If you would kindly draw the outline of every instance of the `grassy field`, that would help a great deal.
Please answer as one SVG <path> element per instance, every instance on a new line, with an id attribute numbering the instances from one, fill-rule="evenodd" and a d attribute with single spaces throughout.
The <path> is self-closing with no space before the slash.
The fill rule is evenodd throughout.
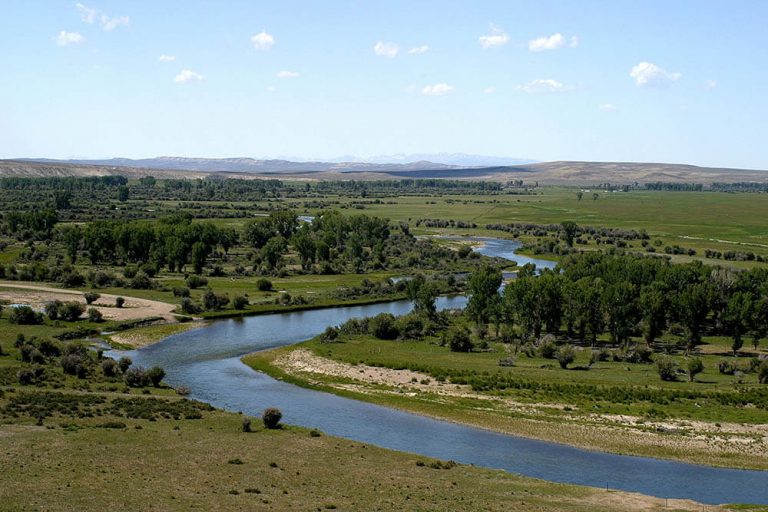
<path id="1" fill-rule="evenodd" d="M 499 360 L 511 356 L 511 347 L 493 342 L 487 352 L 457 353 L 429 341 L 385 341 L 366 336 L 353 336 L 336 343 L 321 343 L 318 338 L 295 346 L 247 356 L 244 361 L 256 369 L 300 385 L 319 388 L 351 397 L 496 430 L 605 451 L 675 459 L 720 466 L 768 469 L 765 425 L 768 421 L 768 414 L 764 408 L 743 405 L 738 398 L 751 389 L 763 397 L 765 390 L 753 373 L 739 377 L 719 374 L 717 361 L 734 358 L 728 354 L 728 339 L 710 338 L 701 348 L 705 369 L 692 383 L 682 374 L 675 383 L 660 381 L 654 364 L 632 364 L 624 362 L 602 361 L 589 366 L 589 349 L 582 349 L 569 369 L 563 371 L 554 360 L 515 354 L 513 367 L 499 367 Z M 308 350 L 322 359 L 343 363 L 350 370 L 342 374 L 327 371 L 322 364 L 299 369 L 288 364 L 291 351 Z M 410 382 L 384 377 L 366 379 L 357 373 L 381 374 L 377 367 L 414 373 Z M 471 388 L 466 382 L 490 382 L 490 388 Z M 672 357 L 683 367 L 685 357 L 679 353 Z M 741 356 L 739 362 L 746 365 L 749 358 Z"/>
<path id="2" fill-rule="evenodd" d="M 120 420 L 125 428 L 100 428 L 104 420 L 61 421 L 64 427 L 51 420 L 47 426 L 0 425 L 0 484 L 2 488 L 1 510 L 136 510 L 437 510 L 538 510 L 590 511 L 595 510 L 669 510 L 664 500 L 633 494 L 559 484 L 474 467 L 446 464 L 423 457 L 385 450 L 368 445 L 318 434 L 294 426 L 270 432 L 254 422 L 254 433 L 242 433 L 240 415 L 214 412 L 199 420 Z M 677 510 L 722 510 L 726 507 L 705 507 L 691 502 L 670 500 L 669 505 Z"/>

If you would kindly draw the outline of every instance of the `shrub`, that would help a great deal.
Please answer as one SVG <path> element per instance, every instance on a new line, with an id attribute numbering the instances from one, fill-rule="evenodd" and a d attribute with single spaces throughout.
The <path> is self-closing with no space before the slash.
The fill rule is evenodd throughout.
<path id="1" fill-rule="evenodd" d="M 107 286 L 111 284 L 115 276 L 102 271 L 97 271 L 99 272 L 94 273 L 91 279 L 91 283 L 93 287 L 101 288 Z"/>
<path id="2" fill-rule="evenodd" d="M 102 296 L 98 293 L 92 292 L 88 292 L 84 293 L 84 298 L 86 302 L 87 305 L 90 305 L 100 298 Z"/>
<path id="3" fill-rule="evenodd" d="M 502 367 L 513 367 L 515 363 L 515 358 L 511 355 L 504 358 L 503 358 L 498 361 L 498 365 Z"/>
<path id="4" fill-rule="evenodd" d="M 233 307 L 237 310 L 242 310 L 246 308 L 249 304 L 248 298 L 239 295 L 234 297 L 233 302 Z"/>
<path id="5" fill-rule="evenodd" d="M 676 381 L 676 376 L 677 364 L 671 357 L 667 356 L 660 356 L 656 362 L 657 371 L 660 377 L 664 381 Z"/>
<path id="6" fill-rule="evenodd" d="M 85 306 L 81 303 L 73 301 L 64 303 L 60 306 L 59 311 L 59 317 L 66 321 L 75 321 L 79 319 L 81 315 L 85 312 Z"/>
<path id="7" fill-rule="evenodd" d="M 97 323 L 102 321 L 103 320 L 103 316 L 101 312 L 97 309 L 92 307 L 88 309 L 88 320 L 91 322 Z"/>
<path id="8" fill-rule="evenodd" d="M 81 356 L 77 354 L 69 354 L 63 357 L 62 356 L 60 363 L 63 369 L 64 373 L 71 375 L 78 375 L 82 372 L 81 368 L 83 367 L 83 361 Z"/>
<path id="9" fill-rule="evenodd" d="M 125 299 L 122 297 L 117 297 L 115 300 L 115 304 L 117 308 L 122 308 L 125 302 Z"/>
<path id="10" fill-rule="evenodd" d="M 19 384 L 24 385 L 30 385 L 34 383 L 35 379 L 35 372 L 28 368 L 22 368 L 16 374 Z"/>
<path id="11" fill-rule="evenodd" d="M 251 426 L 251 419 L 247 417 L 244 417 L 242 421 L 242 431 L 245 432 L 250 432 L 252 431 Z"/>
<path id="12" fill-rule="evenodd" d="M 282 418 L 282 414 L 280 410 L 276 408 L 268 408 L 263 411 L 262 419 L 266 428 L 271 429 L 275 429 L 279 428 L 279 424 Z"/>
<path id="13" fill-rule="evenodd" d="M 256 286 L 259 291 L 270 291 L 273 289 L 273 285 L 271 281 L 267 279 L 263 278 L 260 279 L 256 281 Z"/>
<path id="14" fill-rule="evenodd" d="M 460 328 L 453 328 L 448 331 L 446 341 L 451 351 L 456 352 L 471 352 L 474 346 L 471 340 L 469 331 L 464 327 Z"/>
<path id="15" fill-rule="evenodd" d="M 719 373 L 726 375 L 732 375 L 738 370 L 737 365 L 733 362 L 726 360 L 722 360 L 717 363 Z"/>
<path id="16" fill-rule="evenodd" d="M 379 339 L 390 340 L 396 339 L 399 333 L 395 324 L 395 317 L 389 313 L 381 313 L 370 319 L 368 323 L 369 333 Z"/>
<path id="17" fill-rule="evenodd" d="M 143 271 L 139 271 L 130 281 L 129 287 L 135 289 L 148 289 L 152 288 L 152 281 L 148 275 Z"/>
<path id="18" fill-rule="evenodd" d="M 229 297 L 225 294 L 215 294 L 212 289 L 209 288 L 204 294 L 202 299 L 203 303 L 203 306 L 206 310 L 213 311 L 219 310 L 226 306 L 229 302 Z"/>
<path id="19" fill-rule="evenodd" d="M 758 373 L 758 382 L 761 384 L 768 384 L 768 361 L 764 360 L 761 364 Z"/>
<path id="20" fill-rule="evenodd" d="M 174 296 L 177 297 L 189 297 L 190 295 L 190 289 L 186 287 L 174 287 L 172 291 Z"/>
<path id="21" fill-rule="evenodd" d="M 54 321 L 58 319 L 61 306 L 63 305 L 61 301 L 57 300 L 47 301 L 44 305 L 44 311 L 46 315 L 50 320 Z"/>
<path id="22" fill-rule="evenodd" d="M 43 315 L 34 311 L 30 306 L 25 305 L 21 305 L 10 308 L 8 319 L 11 323 L 22 325 L 30 325 L 42 323 Z"/>
<path id="23" fill-rule="evenodd" d="M 198 305 L 193 302 L 189 297 L 184 297 L 181 301 L 181 308 L 184 313 L 191 314 L 195 314 L 200 313 L 201 309 Z"/>
<path id="24" fill-rule="evenodd" d="M 549 359 L 554 359 L 557 351 L 557 346 L 555 336 L 548 334 L 541 337 L 537 342 L 537 347 L 539 355 L 544 358 Z"/>
<path id="25" fill-rule="evenodd" d="M 129 357 L 125 356 L 120 358 L 118 362 L 118 366 L 121 372 L 122 373 L 126 373 L 129 368 L 132 364 L 132 360 Z"/>
<path id="26" fill-rule="evenodd" d="M 163 368 L 158 366 L 151 367 L 146 373 L 147 377 L 150 381 L 154 387 L 159 387 L 162 381 L 166 374 Z"/>
<path id="27" fill-rule="evenodd" d="M 321 343 L 332 343 L 336 341 L 339 336 L 339 329 L 332 326 L 328 326 L 325 330 L 321 337 Z"/>
<path id="28" fill-rule="evenodd" d="M 195 275 L 190 275 L 185 281 L 186 285 L 191 289 L 194 289 L 208 285 L 208 282 L 207 278 Z"/>
<path id="29" fill-rule="evenodd" d="M 568 344 L 562 346 L 557 349 L 555 353 L 555 357 L 558 361 L 559 364 L 562 369 L 566 369 L 575 359 L 576 355 L 576 350 L 572 345 Z"/>
<path id="30" fill-rule="evenodd" d="M 141 367 L 134 367 L 126 370 L 124 377 L 126 385 L 130 387 L 140 388 L 145 387 L 150 384 L 150 380 L 146 371 Z"/>
<path id="31" fill-rule="evenodd" d="M 111 358 L 107 358 L 102 361 L 101 366 L 104 375 L 108 377 L 113 377 L 116 375 L 118 366 L 117 362 Z"/>
<path id="32" fill-rule="evenodd" d="M 689 381 L 692 382 L 694 381 L 696 375 L 700 373 L 704 370 L 704 366 L 702 361 L 699 357 L 694 357 L 687 360 L 686 365 L 686 370 L 689 377 Z"/>

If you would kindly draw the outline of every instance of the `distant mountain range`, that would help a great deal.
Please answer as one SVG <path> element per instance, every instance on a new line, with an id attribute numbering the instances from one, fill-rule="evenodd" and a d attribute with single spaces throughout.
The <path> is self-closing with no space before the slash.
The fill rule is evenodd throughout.
<path id="1" fill-rule="evenodd" d="M 499 181 L 520 180 L 530 183 L 590 186 L 603 183 L 620 184 L 658 182 L 679 182 L 708 184 L 714 182 L 768 182 L 768 171 L 702 167 L 689 165 L 656 163 L 617 162 L 577 162 L 567 161 L 528 163 L 512 165 L 487 163 L 481 166 L 475 166 L 444 163 L 451 161 L 479 161 L 479 156 L 456 154 L 444 154 L 440 162 L 424 160 L 399 163 L 297 161 L 273 159 L 234 158 L 212 159 L 205 158 L 163 157 L 144 159 L 68 160 L 32 159 L 0 160 L 0 176 L 76 176 L 121 175 L 136 177 L 151 175 L 162 178 L 200 178 L 211 176 L 238 178 L 273 178 L 318 180 L 355 179 L 367 180 L 411 178 L 474 179 Z"/>

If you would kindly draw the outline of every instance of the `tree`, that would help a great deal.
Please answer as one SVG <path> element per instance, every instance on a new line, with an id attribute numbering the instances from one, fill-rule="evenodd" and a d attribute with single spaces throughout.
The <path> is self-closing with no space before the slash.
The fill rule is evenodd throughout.
<path id="1" fill-rule="evenodd" d="M 122 308 L 125 302 L 125 299 L 122 297 L 116 297 L 115 302 L 115 306 L 118 308 Z"/>
<path id="2" fill-rule="evenodd" d="M 576 195 L 577 197 L 577 201 L 581 201 L 583 197 L 583 191 L 578 191 Z"/>
<path id="3" fill-rule="evenodd" d="M 211 247 L 199 241 L 192 244 L 191 255 L 191 261 L 195 274 L 200 275 L 202 272 L 211 249 Z"/>
<path id="4" fill-rule="evenodd" d="M 563 345 L 558 348 L 555 353 L 555 359 L 557 359 L 559 364 L 562 369 L 566 369 L 568 365 L 574 361 L 576 357 L 576 350 L 572 345 L 568 344 L 567 345 Z"/>
<path id="5" fill-rule="evenodd" d="M 701 340 L 703 325 L 709 312 L 709 291 L 706 283 L 697 283 L 686 286 L 675 298 L 677 315 L 685 328 L 688 340 L 688 350 L 693 349 Z"/>
<path id="6" fill-rule="evenodd" d="M 123 202 L 127 201 L 129 198 L 129 190 L 128 186 L 123 185 L 118 187 L 117 191 L 117 195 L 118 201 Z"/>
<path id="7" fill-rule="evenodd" d="M 430 317 L 434 315 L 436 311 L 436 304 L 437 290 L 433 283 L 427 282 L 423 275 L 419 275 L 406 282 L 406 295 L 409 300 L 413 302 L 415 311 L 425 313 Z"/>
<path id="8" fill-rule="evenodd" d="M 578 227 L 576 223 L 572 221 L 563 221 L 561 224 L 563 235 L 566 243 L 569 247 L 573 247 L 574 238 L 578 231 Z"/>
<path id="9" fill-rule="evenodd" d="M 60 237 L 66 249 L 67 254 L 72 264 L 76 262 L 79 248 L 80 249 L 83 238 L 82 230 L 77 226 L 63 226 L 60 231 Z"/>
<path id="10" fill-rule="evenodd" d="M 276 270 L 280 268 L 282 261 L 282 255 L 286 248 L 286 240 L 281 236 L 277 236 L 270 239 L 261 249 L 261 255 L 264 262 L 269 270 Z"/>
<path id="11" fill-rule="evenodd" d="M 480 326 L 485 326 L 488 322 L 492 312 L 492 308 L 498 300 L 499 291 L 502 281 L 502 275 L 501 271 L 488 265 L 485 265 L 471 274 L 468 281 L 469 300 L 467 304 L 466 310 L 469 316 Z"/>
<path id="12" fill-rule="evenodd" d="M 694 382 L 696 375 L 700 373 L 704 370 L 704 366 L 702 360 L 697 357 L 692 357 L 687 360 L 686 365 L 686 370 L 689 377 L 689 382 Z"/>
<path id="13" fill-rule="evenodd" d="M 614 343 L 624 344 L 630 337 L 634 326 L 637 322 L 636 317 L 635 290 L 635 286 L 627 281 L 622 281 L 608 286 L 603 293 L 602 300 L 603 309 L 608 320 L 608 330 Z"/>
<path id="14" fill-rule="evenodd" d="M 752 320 L 753 316 L 754 304 L 752 296 L 746 292 L 738 291 L 733 294 L 728 302 L 725 310 L 724 319 L 726 325 L 733 338 L 732 347 L 735 356 L 743 345 L 743 341 L 742 337 Z"/>
<path id="15" fill-rule="evenodd" d="M 291 243 L 299 255 L 301 261 L 302 269 L 308 270 L 315 261 L 316 251 L 316 244 L 311 234 L 309 226 L 305 224 L 291 239 Z"/>
<path id="16" fill-rule="evenodd" d="M 263 411 L 262 418 L 264 424 L 267 429 L 276 429 L 281 428 L 279 424 L 282 418 L 282 414 L 280 410 L 276 408 L 268 408 Z"/>
<path id="17" fill-rule="evenodd" d="M 647 344 L 653 343 L 658 336 L 663 332 L 666 326 L 666 317 L 669 307 L 666 296 L 666 291 L 662 283 L 658 282 L 654 282 L 649 285 L 642 287 L 638 303 L 643 324 L 643 335 Z"/>

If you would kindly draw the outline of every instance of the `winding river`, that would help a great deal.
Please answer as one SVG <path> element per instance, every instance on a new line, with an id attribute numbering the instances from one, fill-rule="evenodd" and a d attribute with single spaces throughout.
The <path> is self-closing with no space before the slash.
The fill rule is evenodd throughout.
<path id="1" fill-rule="evenodd" d="M 564 445 L 521 438 L 438 420 L 303 388 L 273 379 L 244 365 L 238 358 L 248 353 L 297 343 L 319 334 L 329 325 L 337 325 L 351 318 L 369 316 L 384 312 L 403 315 L 412 307 L 407 301 L 268 315 L 216 321 L 207 327 L 171 336 L 156 344 L 127 354 L 139 366 L 161 365 L 167 372 L 166 381 L 173 386 L 184 385 L 191 389 L 191 397 L 230 411 L 238 411 L 257 416 L 265 407 L 274 406 L 280 408 L 287 423 L 317 428 L 329 434 L 421 455 L 499 469 L 552 481 L 632 491 L 660 497 L 693 499 L 705 503 L 768 503 L 768 472 L 723 469 L 648 458 L 616 455 L 578 449 Z M 480 253 L 551 267 L 553 263 L 515 255 L 519 242 L 497 239 L 481 239 L 485 244 L 477 249 Z M 439 308 L 457 308 L 465 306 L 465 297 L 438 299 Z"/>

